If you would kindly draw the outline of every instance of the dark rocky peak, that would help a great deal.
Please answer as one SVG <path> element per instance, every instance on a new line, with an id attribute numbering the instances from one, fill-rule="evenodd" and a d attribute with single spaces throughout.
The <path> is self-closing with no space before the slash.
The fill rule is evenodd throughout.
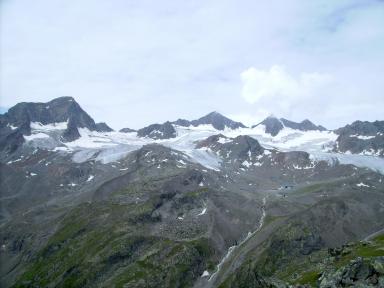
<path id="1" fill-rule="evenodd" d="M 299 123 L 282 118 L 280 119 L 284 126 L 287 127 L 297 130 L 305 131 L 316 130 L 323 131 L 327 129 L 322 126 L 318 126 L 311 122 L 310 120 L 306 119 Z"/>
<path id="2" fill-rule="evenodd" d="M 164 139 L 175 138 L 176 136 L 176 131 L 171 123 L 167 121 L 168 122 L 166 122 L 162 124 L 153 124 L 138 130 L 136 134 L 140 137 L 148 137 L 154 139 Z"/>
<path id="3" fill-rule="evenodd" d="M 119 132 L 126 133 L 138 132 L 137 131 L 137 130 L 129 128 L 123 128 L 119 130 Z"/>
<path id="4" fill-rule="evenodd" d="M 278 118 L 274 116 L 270 116 L 258 124 L 252 127 L 253 128 L 259 125 L 264 125 L 265 127 L 265 133 L 272 134 L 270 135 L 275 136 L 285 127 L 286 127 L 297 130 L 304 131 L 308 131 L 315 130 L 324 131 L 327 129 L 322 126 L 317 126 L 307 119 L 306 119 L 299 123 L 282 118 L 278 119 Z"/>
<path id="5" fill-rule="evenodd" d="M 66 97 L 60 97 L 46 103 L 42 103 L 24 102 L 16 104 L 14 107 L 10 108 L 4 116 L 6 117 L 9 123 L 17 127 L 24 124 L 32 122 L 39 122 L 44 125 L 54 123 L 72 121 L 76 127 L 85 127 L 91 130 L 96 130 L 96 125 L 94 121 L 80 106 L 74 99 L 75 98 L 64 96 Z"/>
<path id="6" fill-rule="evenodd" d="M 284 127 L 284 126 L 281 120 L 273 116 L 270 116 L 258 124 L 253 126 L 252 128 L 253 128 L 260 125 L 264 125 L 265 127 L 265 133 L 271 134 L 272 136 L 276 136 Z"/>
<path id="7" fill-rule="evenodd" d="M 15 151 L 24 141 L 23 135 L 31 135 L 31 122 L 37 122 L 43 125 L 66 122 L 66 127 L 61 136 L 62 140 L 67 142 L 76 140 L 81 136 L 77 128 L 87 128 L 92 131 L 112 131 L 105 123 L 96 124 L 94 120 L 83 110 L 73 97 L 65 96 L 57 98 L 45 103 L 23 102 L 17 104 L 8 110 L 8 112 L 0 116 L 0 150 L 10 152 Z"/>
<path id="8" fill-rule="evenodd" d="M 101 123 L 96 123 L 96 130 L 99 132 L 113 132 L 114 130 L 108 126 L 105 122 L 99 122 Z"/>
<path id="9" fill-rule="evenodd" d="M 30 126 L 31 122 L 38 122 L 44 125 L 55 123 L 66 122 L 68 123 L 68 129 L 87 128 L 92 131 L 96 131 L 97 127 L 94 121 L 80 106 L 72 97 L 65 96 L 54 99 L 46 103 L 21 102 L 17 104 L 8 110 L 8 112 L 1 116 L 0 124 L 2 128 L 9 127 L 22 128 L 22 134 L 30 134 Z M 79 134 L 72 131 L 67 131 L 67 134 Z"/>
<path id="10" fill-rule="evenodd" d="M 220 130 L 224 130 L 226 127 L 232 129 L 243 128 L 247 127 L 240 122 L 236 122 L 224 116 L 217 112 L 212 112 L 196 120 L 191 121 L 191 125 L 196 126 L 206 124 L 211 124 L 215 129 Z"/>

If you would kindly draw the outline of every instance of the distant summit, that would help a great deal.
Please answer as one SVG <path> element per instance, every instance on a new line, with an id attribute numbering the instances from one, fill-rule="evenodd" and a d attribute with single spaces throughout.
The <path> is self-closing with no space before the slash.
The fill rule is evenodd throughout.
<path id="1" fill-rule="evenodd" d="M 212 125 L 215 129 L 219 130 L 223 130 L 226 128 L 234 129 L 241 128 L 245 128 L 246 126 L 239 122 L 234 121 L 230 119 L 215 111 L 214 111 L 196 120 L 189 121 L 184 119 L 179 119 L 171 123 L 173 124 L 186 127 L 191 126 L 208 125 Z"/>
<path id="2" fill-rule="evenodd" d="M 265 127 L 265 133 L 272 134 L 270 135 L 275 136 L 285 127 L 287 127 L 295 130 L 306 131 L 323 131 L 327 130 L 327 129 L 320 125 L 318 126 L 311 122 L 310 120 L 306 119 L 301 122 L 296 122 L 288 120 L 284 118 L 280 118 L 280 119 L 272 115 L 268 117 L 258 124 L 253 126 L 252 127 L 252 128 L 256 127 L 260 125 L 264 125 Z"/>

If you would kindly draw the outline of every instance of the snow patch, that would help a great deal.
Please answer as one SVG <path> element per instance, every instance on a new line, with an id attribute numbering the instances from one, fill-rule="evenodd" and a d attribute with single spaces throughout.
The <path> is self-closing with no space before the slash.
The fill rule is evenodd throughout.
<path id="1" fill-rule="evenodd" d="M 357 138 L 363 140 L 367 140 L 375 138 L 377 136 L 368 136 L 360 135 L 354 134 L 356 135 L 350 135 L 350 137 Z"/>
<path id="2" fill-rule="evenodd" d="M 87 182 L 89 182 L 93 180 L 94 179 L 94 175 L 90 175 L 86 181 Z"/>
<path id="3" fill-rule="evenodd" d="M 34 133 L 28 136 L 27 135 L 23 135 L 23 136 L 26 141 L 31 141 L 35 139 L 49 138 L 49 135 L 48 135 L 44 133 L 38 132 L 39 133 Z"/>
<path id="4" fill-rule="evenodd" d="M 7 126 L 8 127 L 12 130 L 14 130 L 18 128 L 19 127 L 13 126 L 13 125 L 8 123 Z"/>
<path id="5" fill-rule="evenodd" d="M 68 125 L 68 120 L 64 122 L 59 122 L 55 123 L 45 124 L 45 125 L 39 122 L 31 122 L 30 124 L 30 128 L 34 130 L 43 131 L 50 132 L 48 131 L 59 130 L 63 130 L 67 129 Z"/>
<path id="6" fill-rule="evenodd" d="M 248 168 L 253 164 L 251 163 L 246 160 L 242 162 L 242 165 Z"/>
<path id="7" fill-rule="evenodd" d="M 7 164 L 10 164 L 21 161 L 22 159 L 23 158 L 19 158 L 15 160 L 8 161 Z"/>
<path id="8" fill-rule="evenodd" d="M 369 185 L 365 184 L 362 182 L 359 183 L 355 185 L 358 187 L 371 187 Z"/>
<path id="9" fill-rule="evenodd" d="M 200 216 L 205 214 L 207 210 L 206 206 L 202 211 L 203 212 L 201 212 L 196 216 Z"/>

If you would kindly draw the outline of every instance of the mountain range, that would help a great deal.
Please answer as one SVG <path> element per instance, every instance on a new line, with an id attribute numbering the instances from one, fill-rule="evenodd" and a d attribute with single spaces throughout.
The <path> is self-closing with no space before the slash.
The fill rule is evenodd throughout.
<path id="1" fill-rule="evenodd" d="M 46 103 L 19 103 L 0 116 L 0 200 L 0 287 L 276 287 L 384 287 L 384 121 L 367 122 L 357 121 L 333 131 L 307 120 L 296 122 L 272 116 L 249 128 L 214 111 L 196 120 L 181 119 L 153 124 L 137 130 L 126 128 L 116 132 L 104 122 L 96 123 L 72 97 L 61 97 Z"/>

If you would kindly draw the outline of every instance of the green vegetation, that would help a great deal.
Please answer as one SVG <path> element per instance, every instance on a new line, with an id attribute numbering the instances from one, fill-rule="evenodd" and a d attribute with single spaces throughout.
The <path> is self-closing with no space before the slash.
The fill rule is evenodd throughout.
<path id="1" fill-rule="evenodd" d="M 332 249 L 324 249 L 316 236 L 310 228 L 300 223 L 291 223 L 279 229 L 265 242 L 256 250 L 262 253 L 256 256 L 257 251 L 249 254 L 246 260 L 235 273 L 226 278 L 220 287 L 243 287 L 238 283 L 249 283 L 249 281 L 265 281 L 268 283 L 276 283 L 273 281 L 280 281 L 292 285 L 306 285 L 312 287 L 317 287 L 317 282 L 319 278 L 324 271 L 335 271 L 347 265 L 352 261 L 360 257 L 364 259 L 369 259 L 373 257 L 384 256 L 384 234 L 380 235 L 369 241 L 364 241 L 353 243 L 349 243 L 338 248 Z M 272 285 L 267 287 L 276 287 Z"/>
<path id="2" fill-rule="evenodd" d="M 201 238 L 193 241 L 176 241 L 157 236 L 151 236 L 151 226 L 159 220 L 152 216 L 152 212 L 162 199 L 153 196 L 149 201 L 135 205 L 131 204 L 122 205 L 105 202 L 79 205 L 64 217 L 55 233 L 49 240 L 45 246 L 31 261 L 24 273 L 13 287 L 28 287 L 32 286 L 47 287 L 52 285 L 56 287 L 95 287 L 95 283 L 105 283 L 106 287 L 122 287 L 126 284 L 130 287 L 189 287 L 193 282 L 203 271 L 212 267 L 214 251 L 209 241 Z"/>

